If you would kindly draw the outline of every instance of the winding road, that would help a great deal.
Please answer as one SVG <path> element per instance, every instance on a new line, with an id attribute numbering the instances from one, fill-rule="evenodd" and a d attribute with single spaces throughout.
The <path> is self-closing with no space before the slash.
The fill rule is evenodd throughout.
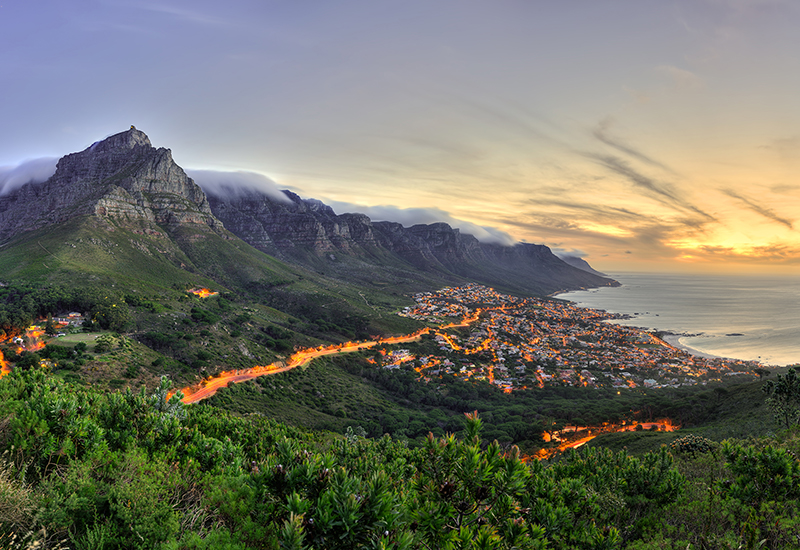
<path id="1" fill-rule="evenodd" d="M 392 344 L 409 342 L 418 340 L 421 336 L 430 332 L 429 327 L 408 335 L 358 342 L 353 342 L 332 346 L 305 349 L 292 354 L 287 363 L 280 361 L 264 366 L 257 366 L 249 369 L 233 371 L 225 371 L 194 386 L 187 387 L 180 390 L 184 395 L 182 401 L 186 404 L 196 403 L 213 395 L 221 388 L 229 384 L 242 382 L 262 376 L 275 374 L 287 371 L 306 364 L 318 357 L 342 353 L 350 353 L 373 347 L 379 344 Z"/>

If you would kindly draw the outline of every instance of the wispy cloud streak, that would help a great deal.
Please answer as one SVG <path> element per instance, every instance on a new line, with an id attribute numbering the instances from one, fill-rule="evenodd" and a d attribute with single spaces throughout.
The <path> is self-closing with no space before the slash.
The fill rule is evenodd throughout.
<path id="1" fill-rule="evenodd" d="M 594 153 L 585 153 L 586 157 L 591 159 L 608 169 L 624 177 L 637 187 L 646 191 L 657 200 L 674 208 L 695 213 L 706 221 L 716 221 L 715 217 L 711 215 L 678 196 L 671 185 L 660 182 L 635 170 L 623 159 L 610 155 L 602 155 Z"/>
<path id="2" fill-rule="evenodd" d="M 619 151 L 645 163 L 672 173 L 675 173 L 671 168 L 634 148 L 611 136 L 608 131 L 612 123 L 611 118 L 604 118 L 592 131 L 592 135 L 601 142 Z"/>
<path id="3" fill-rule="evenodd" d="M 743 196 L 730 189 L 726 189 L 722 191 L 729 196 L 739 201 L 745 205 L 751 210 L 766 218 L 783 225 L 793 230 L 793 222 L 777 214 L 771 209 L 758 204 L 751 199 Z"/>
<path id="4" fill-rule="evenodd" d="M 45 181 L 51 177 L 55 172 L 58 158 L 39 158 L 22 162 L 18 165 L 14 166 L 6 166 L 0 167 L 0 196 L 9 194 L 28 183 L 40 183 Z"/>
<path id="5" fill-rule="evenodd" d="M 239 196 L 253 191 L 265 194 L 278 202 L 291 202 L 275 182 L 262 174 L 245 171 L 224 171 L 187 169 L 186 172 L 206 193 L 223 196 Z"/>
<path id="6" fill-rule="evenodd" d="M 582 212 L 591 215 L 596 218 L 618 220 L 622 218 L 639 220 L 648 218 L 642 214 L 625 208 L 595 204 L 588 204 L 575 201 L 544 199 L 531 199 L 527 202 L 535 206 L 552 206 L 575 212 Z"/>

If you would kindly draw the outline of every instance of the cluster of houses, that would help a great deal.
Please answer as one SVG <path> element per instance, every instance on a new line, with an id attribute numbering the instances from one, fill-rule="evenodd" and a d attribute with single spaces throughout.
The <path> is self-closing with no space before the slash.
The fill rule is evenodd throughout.
<path id="1" fill-rule="evenodd" d="M 85 320 L 85 318 L 83 314 L 76 312 L 71 312 L 65 316 L 53 317 L 53 322 L 58 324 L 62 326 L 71 326 L 75 327 L 82 326 Z"/>
<path id="2" fill-rule="evenodd" d="M 508 391 L 549 384 L 627 389 L 640 387 L 651 388 L 701 384 L 727 376 L 751 375 L 759 365 L 755 362 L 696 356 L 672 346 L 647 330 L 614 324 L 613 319 L 621 317 L 604 311 L 578 307 L 565 301 L 508 296 L 481 285 L 471 284 L 413 295 L 417 306 L 405 308 L 400 314 L 407 317 L 443 324 L 469 317 L 475 319 L 468 336 L 457 330 L 437 329 L 433 334 L 442 356 L 420 358 L 416 367 L 422 377 L 429 380 L 446 373 L 476 380 L 486 380 Z M 399 368 L 399 364 L 417 359 L 401 349 L 406 353 L 401 361 L 383 363 Z"/>

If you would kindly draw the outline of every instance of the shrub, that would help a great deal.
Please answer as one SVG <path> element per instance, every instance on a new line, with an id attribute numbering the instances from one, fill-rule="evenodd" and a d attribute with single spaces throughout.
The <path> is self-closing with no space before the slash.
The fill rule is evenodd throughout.
<path id="1" fill-rule="evenodd" d="M 675 453 L 687 453 L 693 455 L 705 453 L 714 453 L 716 449 L 716 446 L 714 442 L 703 437 L 692 434 L 677 439 L 670 444 L 670 450 Z"/>

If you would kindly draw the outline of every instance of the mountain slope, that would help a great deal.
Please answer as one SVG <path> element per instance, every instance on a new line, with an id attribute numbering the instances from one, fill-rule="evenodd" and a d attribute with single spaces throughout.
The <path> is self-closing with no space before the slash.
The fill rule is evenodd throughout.
<path id="1" fill-rule="evenodd" d="M 89 279 L 99 283 L 126 282 L 135 285 L 167 286 L 216 282 L 231 288 L 255 280 L 292 280 L 299 276 L 297 270 L 256 251 L 225 230 L 221 222 L 211 213 L 206 196 L 174 161 L 168 149 L 152 147 L 145 133 L 132 128 L 95 144 L 81 152 L 68 155 L 59 160 L 55 175 L 43 183 L 25 185 L 16 192 L 0 199 L 0 256 L 0 277 L 80 282 Z"/>
<path id="2" fill-rule="evenodd" d="M 565 264 L 542 245 L 520 244 L 510 247 L 483 243 L 443 223 L 407 227 L 391 222 L 373 222 L 363 214 L 336 215 L 331 208 L 316 200 L 304 200 L 289 191 L 282 202 L 257 191 L 237 189 L 225 194 L 205 193 L 173 160 L 169 149 L 153 147 L 145 134 L 133 127 L 59 160 L 55 174 L 42 184 L 29 183 L 0 199 L 0 241 L 14 264 L 0 260 L 0 278 L 19 274 L 34 275 L 37 269 L 52 276 L 58 269 L 99 271 L 136 279 L 185 281 L 188 273 L 205 275 L 224 285 L 244 284 L 264 278 L 262 262 L 269 263 L 267 279 L 297 278 L 297 268 L 254 256 L 239 238 L 263 252 L 323 274 L 373 287 L 389 287 L 404 292 L 473 280 L 515 292 L 530 294 L 547 294 L 562 290 L 614 284 L 614 281 Z M 19 254 L 10 253 L 18 239 L 24 246 Z M 58 243 L 48 236 L 51 229 L 64 238 Z M 33 269 L 34 259 L 42 265 Z M 48 249 L 41 240 L 50 241 Z"/>
<path id="3" fill-rule="evenodd" d="M 171 152 L 164 148 L 153 148 L 146 134 L 133 128 L 127 131 L 117 134 L 94 144 L 82 152 L 67 155 L 59 160 L 55 174 L 42 184 L 26 184 L 15 192 L 0 198 L 0 240 L 7 240 L 23 232 L 63 222 L 81 215 L 91 215 L 144 222 L 170 228 L 183 224 L 207 225 L 212 228 L 221 229 L 222 225 L 211 213 L 204 193 L 172 159 Z"/>
<path id="4" fill-rule="evenodd" d="M 254 326 L 266 329 L 279 322 L 292 334 L 283 339 L 297 342 L 346 340 L 354 335 L 413 330 L 409 323 L 387 314 L 408 301 L 395 291 L 364 293 L 363 289 L 343 281 L 327 278 L 302 266 L 287 264 L 254 248 L 226 230 L 221 222 L 211 213 L 205 193 L 174 162 L 168 149 L 155 149 L 143 133 L 133 128 L 60 159 L 56 173 L 44 183 L 27 185 L 0 200 L 0 279 L 6 283 L 75 289 L 107 289 L 119 298 L 128 295 L 163 301 L 165 307 L 179 309 L 172 317 L 181 320 L 193 312 L 177 302 L 187 299 L 186 290 L 193 287 L 209 287 L 259 312 L 262 323 Z M 142 311 L 137 326 L 167 328 L 157 317 Z M 219 333 L 241 330 L 229 323 Z M 325 305 L 337 303 L 336 311 Z"/>
<path id="5" fill-rule="evenodd" d="M 606 275 L 594 269 L 582 258 L 577 256 L 571 255 L 563 255 L 558 257 L 566 263 L 572 266 L 582 270 L 599 276 L 606 277 Z"/>

